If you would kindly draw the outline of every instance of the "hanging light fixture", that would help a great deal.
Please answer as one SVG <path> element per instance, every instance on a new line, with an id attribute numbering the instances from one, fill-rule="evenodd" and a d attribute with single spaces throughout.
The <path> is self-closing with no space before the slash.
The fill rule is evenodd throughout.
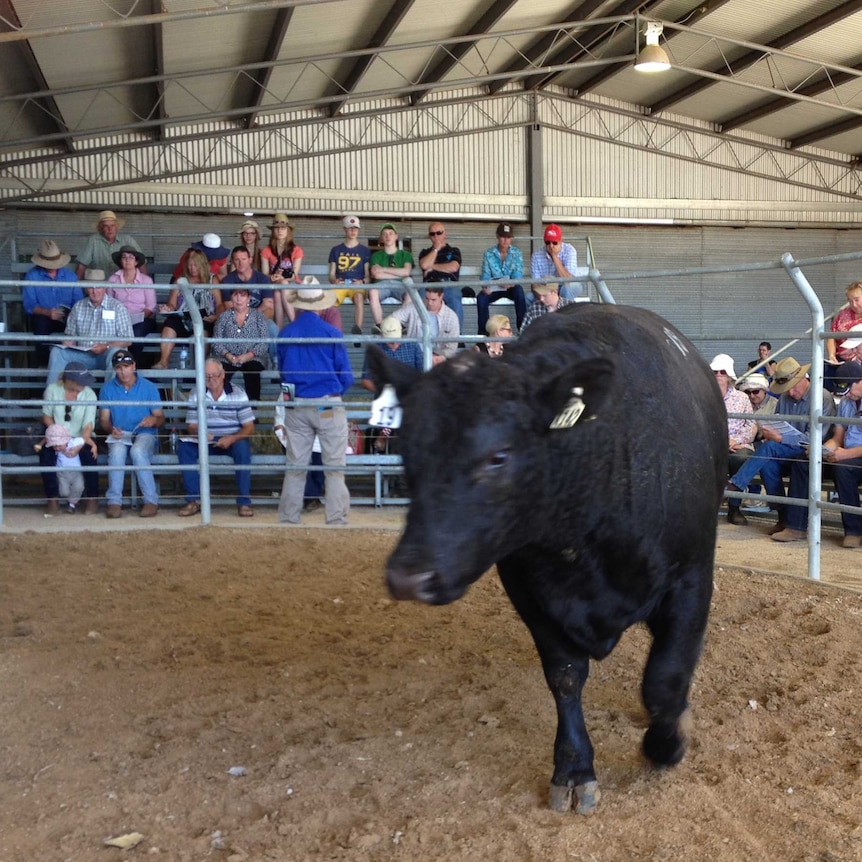
<path id="1" fill-rule="evenodd" d="M 663 48 L 658 45 L 659 39 L 663 32 L 663 24 L 656 22 L 647 22 L 644 33 L 646 45 L 638 54 L 635 64 L 635 69 L 642 72 L 656 72 L 668 70 L 671 65 L 667 54 Z"/>

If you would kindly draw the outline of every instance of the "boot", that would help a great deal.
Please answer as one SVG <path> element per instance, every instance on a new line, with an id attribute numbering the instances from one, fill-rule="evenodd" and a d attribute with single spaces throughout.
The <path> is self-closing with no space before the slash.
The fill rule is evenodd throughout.
<path id="1" fill-rule="evenodd" d="M 778 518 L 777 522 L 773 527 L 769 529 L 768 533 L 770 536 L 782 532 L 786 529 L 786 517 L 784 509 L 778 510 Z"/>
<path id="2" fill-rule="evenodd" d="M 739 506 L 729 506 L 728 508 L 727 523 L 738 526 L 744 526 L 748 524 L 748 519 L 741 512 Z"/>

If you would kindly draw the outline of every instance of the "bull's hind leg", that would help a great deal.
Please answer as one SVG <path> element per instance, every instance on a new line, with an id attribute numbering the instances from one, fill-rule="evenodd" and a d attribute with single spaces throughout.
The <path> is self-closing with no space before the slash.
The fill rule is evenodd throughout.
<path id="1" fill-rule="evenodd" d="M 680 762 L 685 754 L 691 722 L 688 706 L 688 694 L 692 677 L 700 655 L 707 620 L 712 584 L 711 565 L 708 572 L 679 582 L 676 590 L 667 596 L 648 622 L 653 640 L 642 683 L 642 697 L 649 716 L 649 725 L 643 740 L 643 751 L 646 757 L 658 765 L 671 766 Z"/>

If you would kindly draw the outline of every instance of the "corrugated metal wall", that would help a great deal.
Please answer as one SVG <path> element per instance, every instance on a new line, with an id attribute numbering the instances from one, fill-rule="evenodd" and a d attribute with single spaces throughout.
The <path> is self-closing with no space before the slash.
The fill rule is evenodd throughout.
<path id="1" fill-rule="evenodd" d="M 862 230 L 809 229 L 636 227 L 597 225 L 588 229 L 599 268 L 618 302 L 648 307 L 670 320 L 693 340 L 706 356 L 728 351 L 741 364 L 755 357 L 757 343 L 766 338 L 776 347 L 792 338 L 802 336 L 810 324 L 808 309 L 783 269 L 655 278 L 645 276 L 657 271 L 778 261 L 785 251 L 800 259 L 862 251 Z M 219 232 L 225 245 L 233 246 L 243 216 L 216 216 L 157 213 L 130 213 L 125 229 L 136 237 L 147 254 L 164 263 L 174 262 L 189 243 L 209 231 Z M 82 247 L 85 234 L 92 230 L 93 214 L 28 210 L 3 213 L 0 222 L 3 238 L 16 237 L 18 256 L 31 256 L 43 235 L 57 240 L 63 250 L 75 252 Z M 291 215 L 296 227 L 296 241 L 304 248 L 306 264 L 326 265 L 330 248 L 343 237 L 338 220 Z M 862 276 L 862 262 L 844 263 L 805 268 L 806 274 L 829 315 L 844 302 L 844 287 Z M 495 243 L 493 222 L 446 220 L 450 242 L 461 247 L 464 264 L 479 268 L 484 250 Z M 411 245 L 415 256 L 427 243 L 427 219 L 397 219 L 401 238 Z M 566 238 L 573 240 L 582 262 L 586 259 L 583 229 L 565 228 Z M 363 217 L 362 238 L 375 237 L 383 219 Z M 11 245 L 7 242 L 0 250 L 0 273 L 8 279 Z M 527 258 L 530 249 L 526 228 L 518 227 L 516 243 Z M 807 339 L 791 351 L 802 362 L 811 354 Z M 269 213 L 255 216 L 263 227 L 271 221 Z M 644 277 L 633 280 L 625 276 L 640 272 Z"/>

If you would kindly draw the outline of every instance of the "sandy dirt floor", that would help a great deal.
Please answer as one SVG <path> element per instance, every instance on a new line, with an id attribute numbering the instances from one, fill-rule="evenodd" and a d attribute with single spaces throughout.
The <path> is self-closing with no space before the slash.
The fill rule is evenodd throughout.
<path id="1" fill-rule="evenodd" d="M 279 529 L 264 511 L 250 526 L 220 515 L 215 526 L 180 529 L 170 512 L 151 522 L 74 518 L 45 520 L 34 511 L 8 512 L 0 542 L 0 861 L 13 862 L 113 859 L 218 860 L 447 860 L 629 862 L 633 860 L 823 862 L 862 859 L 862 740 L 858 731 L 862 686 L 862 603 L 859 552 L 841 551 L 826 537 L 822 584 L 771 572 L 804 573 L 805 547 L 777 547 L 760 527 L 721 527 L 711 623 L 693 691 L 694 734 L 688 757 L 674 771 L 651 772 L 638 753 L 645 720 L 638 694 L 648 635 L 632 629 L 609 659 L 594 665 L 584 698 L 604 798 L 595 817 L 557 814 L 545 807 L 556 716 L 533 647 L 492 572 L 451 607 L 433 608 L 390 601 L 381 580 L 385 559 L 396 539 L 401 512 L 357 512 L 349 529 Z M 133 850 L 105 848 L 102 841 L 136 832 L 144 837 Z"/>

